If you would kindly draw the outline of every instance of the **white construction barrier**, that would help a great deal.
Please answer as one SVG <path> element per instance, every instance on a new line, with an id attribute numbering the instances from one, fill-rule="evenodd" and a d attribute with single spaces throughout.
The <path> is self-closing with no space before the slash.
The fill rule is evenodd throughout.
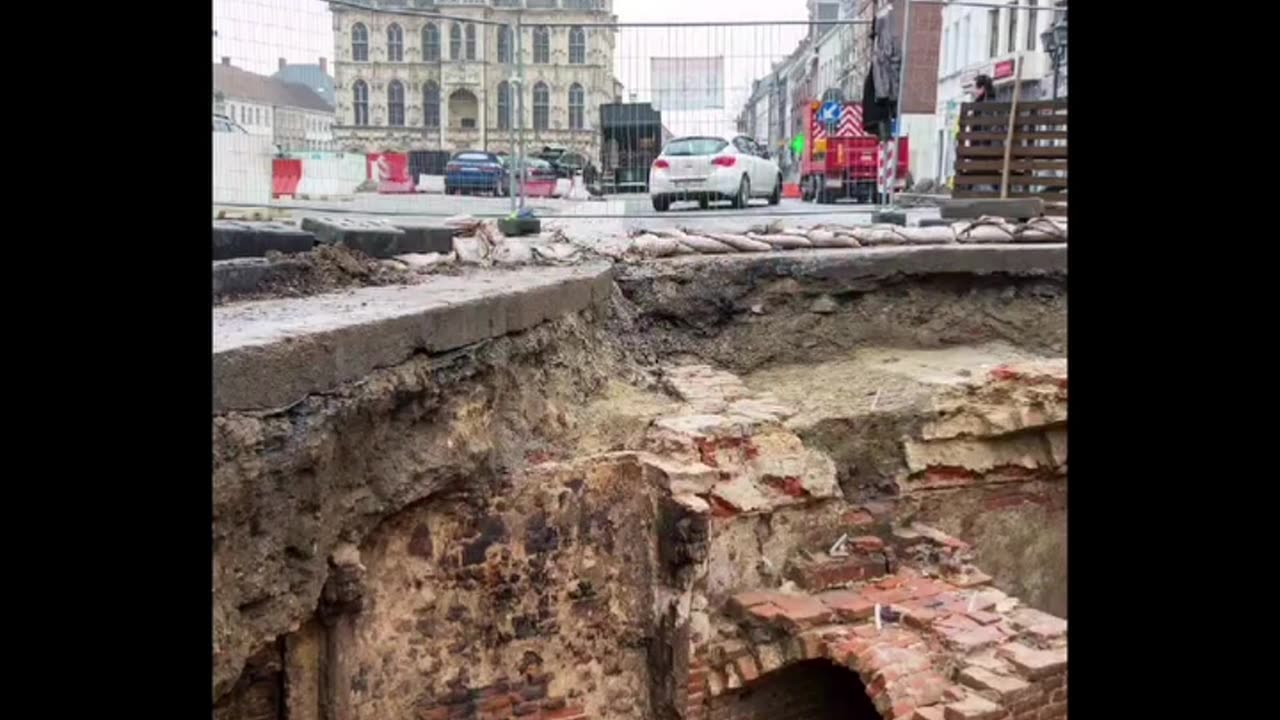
<path id="1" fill-rule="evenodd" d="M 241 133 L 213 132 L 213 203 L 268 205 L 272 198 L 272 168 L 273 146 L 271 137 L 250 135 Z"/>
<path id="2" fill-rule="evenodd" d="M 445 178 L 441 175 L 437 175 L 419 174 L 416 187 L 418 192 L 422 193 L 443 194 L 445 189 Z"/>
<path id="3" fill-rule="evenodd" d="M 361 153 L 344 153 L 319 152 L 315 153 L 291 153 L 286 157 L 302 159 L 302 175 L 297 190 L 297 195 L 318 196 L 343 196 L 355 194 L 360 185 L 367 179 L 366 156 Z"/>

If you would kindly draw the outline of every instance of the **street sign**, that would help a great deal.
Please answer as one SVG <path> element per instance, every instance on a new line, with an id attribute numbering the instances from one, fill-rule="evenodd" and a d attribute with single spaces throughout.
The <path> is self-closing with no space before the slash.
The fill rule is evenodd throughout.
<path id="1" fill-rule="evenodd" d="M 842 104 L 835 102 L 827 102 L 822 107 L 819 114 L 819 121 L 825 124 L 831 124 L 838 123 L 840 119 L 842 110 Z"/>

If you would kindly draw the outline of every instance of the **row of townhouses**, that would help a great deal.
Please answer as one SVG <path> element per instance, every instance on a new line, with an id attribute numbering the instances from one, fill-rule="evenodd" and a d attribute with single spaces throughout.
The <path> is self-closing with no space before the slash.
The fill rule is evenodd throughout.
<path id="1" fill-rule="evenodd" d="M 1066 0 L 983 0 L 959 5 L 912 3 L 906 50 L 907 62 L 901 124 L 910 141 L 910 170 L 915 179 L 949 180 L 954 162 L 954 133 L 960 105 L 972 97 L 973 81 L 979 73 L 993 77 L 1000 99 L 1012 96 L 1014 60 L 1022 59 L 1022 99 L 1046 99 L 1053 96 L 1055 65 L 1041 35 L 1060 24 L 1065 14 Z M 774 65 L 770 74 L 756 80 L 738 121 L 739 130 L 765 142 L 777 156 L 789 181 L 794 181 L 799 171 L 799 157 L 792 150 L 792 139 L 806 132 L 808 106 L 815 101 L 860 101 L 872 58 L 870 22 L 882 17 L 902 48 L 907 15 L 904 0 L 808 0 L 810 31 L 789 56 Z M 1058 97 L 1066 97 L 1065 50 L 1057 74 Z M 825 24 L 837 20 L 858 23 Z"/>
<path id="2" fill-rule="evenodd" d="M 280 59 L 278 72 L 269 77 L 235 67 L 228 56 L 213 66 L 213 114 L 227 116 L 248 134 L 269 137 L 280 152 L 323 151 L 338 149 L 334 134 L 333 80 L 327 74 L 326 60 L 322 57 L 317 65 L 288 65 L 285 59 Z"/>

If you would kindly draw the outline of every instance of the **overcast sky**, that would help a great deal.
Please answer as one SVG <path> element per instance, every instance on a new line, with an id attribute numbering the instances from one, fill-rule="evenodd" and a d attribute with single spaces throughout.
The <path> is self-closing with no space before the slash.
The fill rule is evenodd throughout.
<path id="1" fill-rule="evenodd" d="M 622 28 L 616 38 L 615 73 L 629 95 L 635 92 L 641 100 L 648 99 L 650 62 L 653 57 L 725 57 L 725 109 L 683 114 L 676 118 L 668 107 L 668 127 L 678 134 L 725 131 L 749 93 L 751 81 L 767 73 L 772 64 L 789 54 L 805 31 L 805 26 L 758 25 L 742 27 L 684 28 Z M 214 60 L 228 55 L 235 66 L 265 74 L 273 73 L 281 56 L 291 63 L 315 64 L 319 57 L 334 58 L 334 45 L 331 14 L 324 0 L 213 0 Z M 806 0 L 614 0 L 614 10 L 621 22 L 686 22 L 806 20 Z"/>

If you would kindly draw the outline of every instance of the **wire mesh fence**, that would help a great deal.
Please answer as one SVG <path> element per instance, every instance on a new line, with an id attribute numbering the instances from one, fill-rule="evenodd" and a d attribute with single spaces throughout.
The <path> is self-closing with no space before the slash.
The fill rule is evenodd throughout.
<path id="1" fill-rule="evenodd" d="M 867 212 L 887 191 L 910 186 L 909 161 L 937 139 L 933 129 L 890 147 L 864 130 L 861 103 L 876 47 L 874 32 L 891 1 L 848 0 L 816 3 L 815 7 L 839 6 L 839 12 L 797 21 L 736 21 L 729 3 L 715 22 L 626 22 L 611 0 L 215 0 L 213 38 L 214 206 L 314 207 L 363 213 L 503 215 L 527 206 L 542 214 L 649 215 L 686 200 L 704 208 L 785 205 L 776 212 Z M 706 164 L 660 158 L 672 140 L 691 137 L 713 138 Z M 933 67 L 905 78 L 904 94 L 937 83 L 937 32 L 919 53 L 933 58 Z"/>

